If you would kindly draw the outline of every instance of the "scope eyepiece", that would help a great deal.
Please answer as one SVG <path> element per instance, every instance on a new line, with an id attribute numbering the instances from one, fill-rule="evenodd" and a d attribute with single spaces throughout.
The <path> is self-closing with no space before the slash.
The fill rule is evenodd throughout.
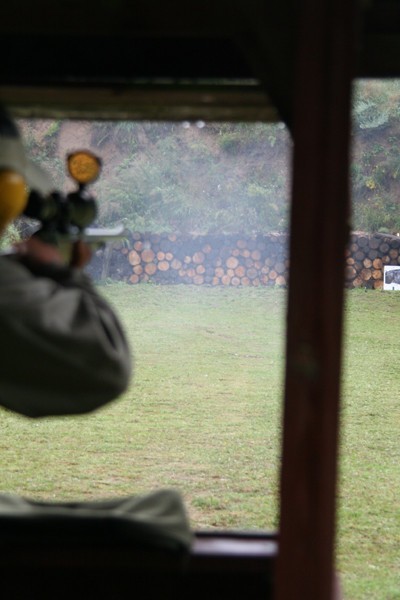
<path id="1" fill-rule="evenodd" d="M 27 204 L 23 212 L 25 216 L 38 220 L 43 223 L 50 221 L 56 218 L 58 211 L 57 201 L 55 197 L 58 193 L 54 193 L 45 198 L 35 191 L 32 191 L 29 196 Z"/>
<path id="2" fill-rule="evenodd" d="M 71 229 L 76 228 L 82 230 L 91 224 L 95 219 L 97 215 L 97 208 L 95 200 L 89 195 L 87 195 L 83 188 L 64 196 L 57 192 L 54 192 L 45 199 L 36 192 L 31 192 L 28 199 L 27 205 L 23 213 L 26 216 L 40 221 L 43 227 L 62 234 L 73 233 Z"/>

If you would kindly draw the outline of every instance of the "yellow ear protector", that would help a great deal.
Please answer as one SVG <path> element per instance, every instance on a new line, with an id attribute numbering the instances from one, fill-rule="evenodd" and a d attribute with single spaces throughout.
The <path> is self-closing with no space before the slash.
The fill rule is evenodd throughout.
<path id="1" fill-rule="evenodd" d="M 4 229 L 11 221 L 23 213 L 28 201 L 28 190 L 24 178 L 18 173 L 10 169 L 0 169 L 0 229 Z"/>

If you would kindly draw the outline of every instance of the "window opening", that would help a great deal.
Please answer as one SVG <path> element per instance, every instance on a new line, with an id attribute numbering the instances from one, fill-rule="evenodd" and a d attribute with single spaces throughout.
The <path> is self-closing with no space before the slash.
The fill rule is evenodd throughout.
<path id="1" fill-rule="evenodd" d="M 65 500 L 143 493 L 159 487 L 177 487 L 184 496 L 194 528 L 272 529 L 277 527 L 281 405 L 283 388 L 286 289 L 288 282 L 287 232 L 291 142 L 284 124 L 253 123 L 61 121 L 20 119 L 19 125 L 31 156 L 50 172 L 58 189 L 69 190 L 72 183 L 65 175 L 65 157 L 69 152 L 86 147 L 101 157 L 102 174 L 90 188 L 96 198 L 99 210 L 94 226 L 110 227 L 122 224 L 131 232 L 127 239 L 95 252 L 88 270 L 105 296 L 116 306 L 130 337 L 136 363 L 131 389 L 119 400 L 93 414 L 81 417 L 28 421 L 2 409 L 2 489 L 34 498 Z M 9 239 L 29 234 L 36 225 L 24 218 L 9 231 Z"/>
<path id="2" fill-rule="evenodd" d="M 341 429 L 340 471 L 338 513 L 338 563 L 342 576 L 345 597 L 354 599 L 369 597 L 384 598 L 395 597 L 400 591 L 399 585 L 396 548 L 400 533 L 398 516 L 400 483 L 398 435 L 399 411 L 396 389 L 400 296 L 396 291 L 383 291 L 385 266 L 390 266 L 392 274 L 400 265 L 399 155 L 400 141 L 399 111 L 400 101 L 400 80 L 365 80 L 354 82 L 351 178 L 352 194 L 352 212 L 351 233 L 345 261 L 345 282 L 346 290 Z"/>

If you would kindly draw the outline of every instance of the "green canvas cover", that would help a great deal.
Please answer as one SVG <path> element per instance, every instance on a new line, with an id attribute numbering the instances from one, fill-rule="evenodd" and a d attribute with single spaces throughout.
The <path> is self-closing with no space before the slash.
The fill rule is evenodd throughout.
<path id="1" fill-rule="evenodd" d="M 181 553 L 189 552 L 192 536 L 184 504 L 179 493 L 172 489 L 163 489 L 141 496 L 131 496 L 120 498 L 78 502 L 45 502 L 27 499 L 16 495 L 0 494 L 0 545 L 8 544 L 53 543 L 64 545 L 80 543 L 89 545 L 108 544 L 130 544 Z"/>

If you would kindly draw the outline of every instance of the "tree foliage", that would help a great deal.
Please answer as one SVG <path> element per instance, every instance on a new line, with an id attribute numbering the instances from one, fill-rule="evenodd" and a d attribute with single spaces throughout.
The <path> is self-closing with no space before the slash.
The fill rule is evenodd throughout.
<path id="1" fill-rule="evenodd" d="M 98 223 L 107 227 L 122 222 L 133 229 L 144 231 L 170 231 L 188 233 L 240 232 L 244 233 L 282 231 L 288 229 L 291 169 L 291 139 L 284 124 L 246 123 L 130 122 L 93 121 L 89 123 L 52 121 L 20 121 L 30 155 L 51 172 L 56 185 L 62 188 L 65 184 L 64 155 L 67 150 L 63 141 L 67 131 L 78 147 L 86 147 L 101 155 L 105 170 L 94 187 L 100 209 Z M 355 83 L 353 105 L 351 180 L 353 215 L 352 228 L 356 230 L 400 232 L 400 82 L 396 80 L 369 80 Z M 80 134 L 82 130 L 90 133 L 83 138 Z"/>
<path id="2" fill-rule="evenodd" d="M 399 192 L 400 178 L 400 80 L 367 80 L 358 82 L 355 86 L 353 100 L 353 130 L 352 134 L 353 150 L 351 173 L 353 208 L 353 228 L 370 232 L 381 231 L 396 233 L 400 231 L 400 196 Z"/>
<path id="3" fill-rule="evenodd" d="M 20 240 L 20 233 L 17 224 L 11 222 L 5 229 L 1 234 L 0 239 L 0 251 L 4 251 L 11 247 L 14 244 Z"/>
<path id="4" fill-rule="evenodd" d="M 261 231 L 284 230 L 287 226 L 289 164 L 288 159 L 287 132 L 270 125 L 206 125 L 199 127 L 187 124 L 165 124 L 147 123 L 138 126 L 133 152 L 117 165 L 112 175 L 100 184 L 98 190 L 102 224 L 109 224 L 122 218 L 129 227 L 140 230 L 173 231 L 204 233 L 219 231 Z M 282 147 L 286 152 L 285 157 L 274 149 L 277 135 L 282 137 Z"/>

